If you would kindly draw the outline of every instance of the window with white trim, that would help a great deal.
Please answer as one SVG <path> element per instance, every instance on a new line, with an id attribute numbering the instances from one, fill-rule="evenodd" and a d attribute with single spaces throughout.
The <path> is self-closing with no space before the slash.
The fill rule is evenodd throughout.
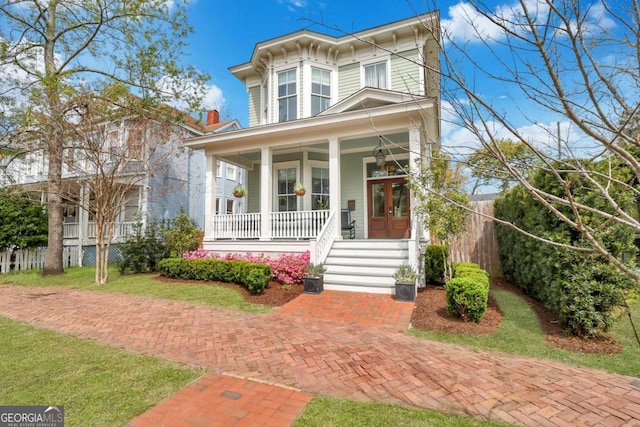
<path id="1" fill-rule="evenodd" d="M 286 211 L 297 211 L 297 197 L 294 192 L 294 188 L 297 178 L 297 167 L 286 167 L 284 168 L 277 169 L 276 198 L 277 210 L 281 212 Z"/>
<path id="2" fill-rule="evenodd" d="M 364 68 L 364 77 L 365 81 L 364 85 L 368 87 L 383 89 L 387 89 L 387 65 L 386 61 L 363 66 Z"/>
<path id="3" fill-rule="evenodd" d="M 221 198 L 217 196 L 216 201 L 215 214 L 218 215 L 220 214 L 220 210 Z"/>
<path id="4" fill-rule="evenodd" d="M 227 164 L 226 175 L 227 179 L 235 181 L 236 179 L 236 166 L 231 164 Z"/>
<path id="5" fill-rule="evenodd" d="M 297 119 L 297 89 L 296 68 L 278 73 L 278 100 L 279 122 L 289 121 Z"/>
<path id="6" fill-rule="evenodd" d="M 312 202 L 312 210 L 329 209 L 329 194 L 330 190 L 329 179 L 329 169 L 322 167 L 312 167 L 312 184 L 311 188 Z"/>
<path id="7" fill-rule="evenodd" d="M 222 163 L 220 160 L 216 160 L 216 177 L 221 178 L 222 176 Z"/>
<path id="8" fill-rule="evenodd" d="M 329 107 L 331 99 L 331 71 L 312 67 L 311 101 L 311 115 L 314 116 L 325 110 Z"/>
<path id="9" fill-rule="evenodd" d="M 235 213 L 235 199 L 228 198 L 227 200 L 226 198 L 226 212 L 227 214 L 231 214 Z"/>

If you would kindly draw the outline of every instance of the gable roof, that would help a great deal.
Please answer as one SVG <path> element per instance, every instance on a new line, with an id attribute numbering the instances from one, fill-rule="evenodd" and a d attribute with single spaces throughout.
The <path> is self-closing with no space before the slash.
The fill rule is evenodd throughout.
<path id="1" fill-rule="evenodd" d="M 420 99 L 426 98 L 406 93 L 369 87 L 364 87 L 348 97 L 331 106 L 317 115 L 320 116 L 367 109 L 405 102 Z"/>

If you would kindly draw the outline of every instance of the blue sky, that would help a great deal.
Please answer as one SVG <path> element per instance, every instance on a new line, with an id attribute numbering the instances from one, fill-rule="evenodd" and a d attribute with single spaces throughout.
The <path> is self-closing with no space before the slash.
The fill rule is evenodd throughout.
<path id="1" fill-rule="evenodd" d="M 247 126 L 247 96 L 244 85 L 228 71 L 228 67 L 248 62 L 256 43 L 305 28 L 324 33 L 332 34 L 328 28 L 320 25 L 313 25 L 312 21 L 324 22 L 328 27 L 338 27 L 348 32 L 358 31 L 414 16 L 416 12 L 423 13 L 435 10 L 427 6 L 431 1 L 415 1 L 410 3 L 403 0 L 383 0 L 375 2 L 362 0 L 320 0 L 245 0 L 234 2 L 192 0 L 189 9 L 189 20 L 195 31 L 190 37 L 189 56 L 184 60 L 211 75 L 209 84 L 219 89 L 221 94 L 214 88 L 209 103 L 216 99 L 223 118 L 238 118 L 243 126 Z M 444 18 L 449 6 L 458 3 L 453 0 L 438 1 L 438 5 Z M 220 95 L 225 101 L 220 102 Z"/>

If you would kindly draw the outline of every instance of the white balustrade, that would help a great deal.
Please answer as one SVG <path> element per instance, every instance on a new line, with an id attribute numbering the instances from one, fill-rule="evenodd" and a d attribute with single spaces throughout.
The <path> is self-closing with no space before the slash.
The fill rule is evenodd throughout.
<path id="1" fill-rule="evenodd" d="M 269 219 L 271 227 L 271 238 L 301 239 L 307 239 L 317 237 L 329 216 L 330 210 L 314 210 L 312 211 L 301 211 L 279 212 L 273 212 L 269 214 Z"/>
<path id="2" fill-rule="evenodd" d="M 315 259 L 311 260 L 316 264 L 320 264 L 324 262 L 334 242 L 338 225 L 337 215 L 335 211 L 331 211 L 329 217 L 318 234 L 315 244 Z"/>
<path id="3" fill-rule="evenodd" d="M 261 215 L 258 213 L 250 213 L 246 214 L 238 214 L 216 215 L 212 218 L 213 223 L 214 237 L 217 239 L 257 239 L 260 237 L 261 223 Z"/>
<path id="4" fill-rule="evenodd" d="M 64 223 L 63 226 L 63 238 L 78 238 L 79 236 L 79 223 L 75 222 L 76 223 Z"/>

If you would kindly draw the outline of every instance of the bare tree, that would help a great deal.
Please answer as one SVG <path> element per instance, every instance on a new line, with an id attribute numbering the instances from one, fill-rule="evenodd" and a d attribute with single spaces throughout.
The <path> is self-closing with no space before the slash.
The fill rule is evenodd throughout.
<path id="1" fill-rule="evenodd" d="M 16 132 L 29 131 L 29 142 L 38 142 L 46 154 L 48 167 L 47 206 L 49 221 L 48 249 L 43 274 L 58 274 L 62 272 L 63 190 L 62 171 L 65 139 L 76 118 L 76 94 L 79 88 L 97 93 L 115 83 L 123 84 L 150 103 L 184 101 L 188 110 L 197 108 L 203 95 L 202 84 L 207 78 L 195 69 L 179 65 L 187 34 L 191 31 L 186 19 L 185 3 L 162 0 L 129 0 L 125 1 L 85 0 L 5 0 L 0 2 L 0 118 L 4 132 L 1 147 L 25 142 L 23 138 L 16 138 Z"/>
<path id="2" fill-rule="evenodd" d="M 597 253 L 640 284 L 640 271 L 612 254 L 600 238 L 598 227 L 605 223 L 622 225 L 640 232 L 640 224 L 636 205 L 623 202 L 629 194 L 639 197 L 640 167 L 638 123 L 640 101 L 638 87 L 640 80 L 640 4 L 635 0 L 629 2 L 562 0 L 519 0 L 509 5 L 494 6 L 479 0 L 471 0 L 459 6 L 457 17 L 465 22 L 466 34 L 453 22 L 444 22 L 442 41 L 442 92 L 445 114 L 468 131 L 468 141 L 499 163 L 512 180 L 520 184 L 553 215 L 581 234 L 588 246 L 575 249 Z M 562 190 L 561 194 L 552 194 L 537 187 L 500 142 L 506 138 L 525 146 L 542 168 L 550 172 Z M 577 197 L 577 180 L 607 203 L 598 208 Z M 555 121 L 572 128 L 574 138 L 562 140 Z M 509 108 L 497 99 L 502 95 L 511 99 Z M 532 137 L 533 130 L 546 137 Z M 477 85 L 478 80 L 486 82 L 484 86 Z"/>
<path id="3" fill-rule="evenodd" d="M 67 180 L 73 183 L 68 192 L 63 192 L 63 198 L 79 204 L 94 219 L 96 244 L 96 267 L 95 284 L 105 284 L 108 279 L 108 263 L 112 240 L 118 226 L 122 215 L 135 213 L 125 211 L 131 206 L 138 215 L 140 191 L 144 192 L 151 176 L 168 174 L 169 159 L 179 155 L 183 148 L 180 142 L 181 134 L 180 128 L 161 118 L 175 113 L 172 108 L 165 106 L 148 107 L 144 101 L 127 93 L 124 87 L 116 85 L 98 95 L 86 92 L 76 98 L 77 123 L 73 127 L 64 151 L 63 162 L 74 177 Z"/>

